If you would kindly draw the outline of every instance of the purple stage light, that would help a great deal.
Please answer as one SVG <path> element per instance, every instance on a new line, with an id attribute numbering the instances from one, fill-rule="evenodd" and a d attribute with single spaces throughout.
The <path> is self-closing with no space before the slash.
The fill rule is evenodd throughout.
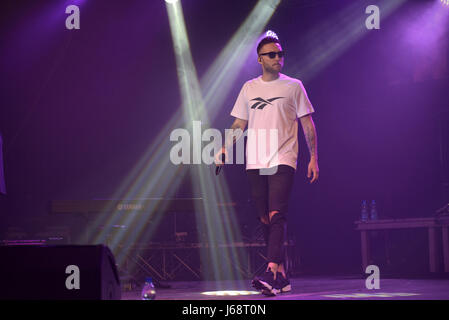
<path id="1" fill-rule="evenodd" d="M 430 79 L 441 79 L 447 76 L 448 70 L 447 58 L 448 42 L 449 10 L 441 10 L 441 5 L 438 1 L 428 2 L 418 4 L 418 5 L 410 7 L 409 14 L 404 17 L 401 29 L 402 39 L 404 46 L 403 50 L 407 50 L 408 54 L 405 58 L 408 62 L 412 71 L 413 81 L 422 81 Z"/>
<path id="2" fill-rule="evenodd" d="M 449 0 L 440 0 L 442 4 L 448 6 L 449 8 Z"/>

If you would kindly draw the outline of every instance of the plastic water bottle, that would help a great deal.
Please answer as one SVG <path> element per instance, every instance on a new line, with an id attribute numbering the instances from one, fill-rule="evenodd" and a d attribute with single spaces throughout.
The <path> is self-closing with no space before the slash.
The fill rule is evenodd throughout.
<path id="1" fill-rule="evenodd" d="M 142 300 L 154 300 L 156 296 L 156 291 L 151 277 L 147 277 L 144 284 L 141 295 Z"/>
<path id="2" fill-rule="evenodd" d="M 370 217 L 371 220 L 377 220 L 378 218 L 378 214 L 376 206 L 376 204 L 375 200 L 372 200 L 371 204 Z"/>
<path id="3" fill-rule="evenodd" d="M 367 221 L 369 217 L 368 215 L 367 202 L 368 201 L 364 200 L 362 201 L 361 212 L 361 221 Z"/>

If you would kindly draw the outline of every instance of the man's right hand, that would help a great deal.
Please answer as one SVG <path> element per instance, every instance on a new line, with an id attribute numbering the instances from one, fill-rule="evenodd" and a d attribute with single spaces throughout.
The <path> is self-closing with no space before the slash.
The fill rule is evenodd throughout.
<path id="1" fill-rule="evenodd" d="M 228 159 L 228 155 L 227 151 L 225 147 L 222 147 L 219 152 L 217 152 L 214 158 L 215 159 L 215 163 L 217 166 L 221 166 L 225 164 L 224 163 L 222 157 L 223 153 L 225 156 L 225 161 L 229 160 Z"/>

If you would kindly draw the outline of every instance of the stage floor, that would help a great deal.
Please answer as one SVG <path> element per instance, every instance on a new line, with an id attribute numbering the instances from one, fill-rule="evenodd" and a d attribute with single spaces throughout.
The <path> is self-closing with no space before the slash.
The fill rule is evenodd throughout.
<path id="1" fill-rule="evenodd" d="M 257 300 L 264 299 L 287 300 L 377 300 L 449 300 L 449 279 L 380 279 L 380 289 L 366 289 L 365 280 L 359 276 L 331 277 L 306 276 L 308 277 L 291 278 L 292 292 L 280 294 L 274 297 L 268 297 L 256 292 L 248 280 L 234 281 L 193 281 L 165 282 L 172 287 L 167 289 L 157 288 L 156 300 Z M 226 291 L 252 291 L 256 293 L 242 295 L 207 295 L 203 292 Z M 123 291 L 121 300 L 135 300 L 140 299 L 140 291 Z"/>

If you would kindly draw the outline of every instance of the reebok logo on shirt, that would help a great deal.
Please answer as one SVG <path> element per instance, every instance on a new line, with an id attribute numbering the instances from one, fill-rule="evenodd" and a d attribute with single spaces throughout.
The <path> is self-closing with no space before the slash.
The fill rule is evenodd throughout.
<path id="1" fill-rule="evenodd" d="M 268 104 L 272 105 L 272 101 L 282 98 L 285 98 L 283 97 L 277 97 L 271 98 L 266 100 L 260 97 L 256 97 L 258 98 L 251 99 L 250 101 L 258 101 L 252 105 L 251 108 L 252 109 L 262 109 Z"/>

